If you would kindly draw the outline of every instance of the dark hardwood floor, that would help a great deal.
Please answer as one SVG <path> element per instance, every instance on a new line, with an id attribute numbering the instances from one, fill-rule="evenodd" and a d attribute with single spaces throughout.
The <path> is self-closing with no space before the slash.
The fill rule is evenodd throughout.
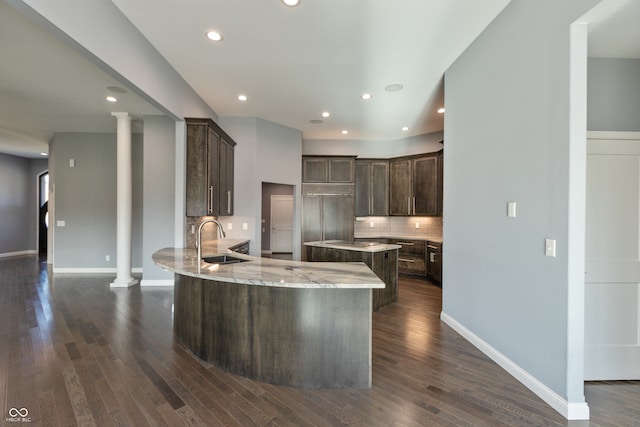
<path id="1" fill-rule="evenodd" d="M 0 259 L 0 397 L 3 426 L 219 426 L 287 425 L 352 426 L 636 426 L 640 425 L 640 382 L 587 383 L 585 392 L 592 412 L 591 422 L 568 422 L 533 394 L 439 320 L 442 289 L 428 282 L 402 278 L 399 302 L 373 313 L 373 388 L 365 390 L 302 390 L 250 381 L 202 363 L 174 341 L 172 331 L 172 288 L 152 288 L 108 289 L 113 275 L 51 275 L 35 255 Z"/>

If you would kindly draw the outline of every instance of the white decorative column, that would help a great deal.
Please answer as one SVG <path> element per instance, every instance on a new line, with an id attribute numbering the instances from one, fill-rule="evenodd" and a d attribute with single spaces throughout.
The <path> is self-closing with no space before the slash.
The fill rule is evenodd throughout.
<path id="1" fill-rule="evenodd" d="M 109 286 L 114 287 L 128 287 L 136 284 L 137 280 L 131 276 L 132 228 L 132 158 L 131 135 L 131 124 L 132 118 L 127 112 L 115 112 L 111 115 L 117 118 L 117 261 L 117 277 Z"/>

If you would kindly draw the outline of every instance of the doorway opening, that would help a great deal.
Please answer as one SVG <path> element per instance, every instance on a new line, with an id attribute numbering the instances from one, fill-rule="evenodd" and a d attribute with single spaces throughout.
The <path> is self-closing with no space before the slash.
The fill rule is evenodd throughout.
<path id="1" fill-rule="evenodd" d="M 49 224 L 48 222 L 49 216 L 48 212 L 49 190 L 49 174 L 47 170 L 38 176 L 38 226 L 37 230 L 38 238 L 38 253 L 41 258 L 46 258 L 48 249 L 48 228 Z"/>
<path id="2" fill-rule="evenodd" d="M 275 258 L 288 259 L 292 259 L 293 252 L 294 208 L 294 185 L 262 182 L 262 211 L 261 248 L 262 256 Z"/>

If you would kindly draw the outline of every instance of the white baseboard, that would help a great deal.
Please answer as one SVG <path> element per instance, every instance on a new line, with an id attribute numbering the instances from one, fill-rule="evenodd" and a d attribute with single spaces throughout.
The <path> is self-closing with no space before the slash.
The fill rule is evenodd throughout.
<path id="1" fill-rule="evenodd" d="M 26 255 L 31 255 L 39 253 L 35 250 L 25 250 L 23 251 L 12 252 L 4 253 L 0 253 L 0 258 L 10 257 Z"/>
<path id="2" fill-rule="evenodd" d="M 441 312 L 441 320 L 452 328 L 529 389 L 568 420 L 589 420 L 589 408 L 586 402 L 569 402 L 552 390 L 479 337 L 469 330 L 456 320 L 444 312 Z"/>
<path id="3" fill-rule="evenodd" d="M 102 268 L 95 267 L 83 268 L 73 268 L 57 267 L 53 266 L 53 273 L 60 273 L 83 274 L 116 274 L 118 270 L 114 267 Z M 142 273 L 144 269 L 140 268 L 133 268 L 131 273 Z"/>
<path id="4" fill-rule="evenodd" d="M 159 280 L 149 279 L 147 280 L 143 279 L 140 283 L 141 288 L 142 287 L 148 286 L 167 287 L 173 287 L 175 283 L 173 279 L 163 280 Z"/>

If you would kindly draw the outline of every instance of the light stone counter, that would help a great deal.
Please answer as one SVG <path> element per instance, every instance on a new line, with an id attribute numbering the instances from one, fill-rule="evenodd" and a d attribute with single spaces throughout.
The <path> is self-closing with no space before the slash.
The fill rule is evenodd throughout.
<path id="1" fill-rule="evenodd" d="M 363 263 L 301 262 L 254 257 L 234 252 L 233 248 L 247 241 L 223 239 L 202 246 L 204 257 L 228 254 L 247 261 L 231 264 L 213 264 L 197 259 L 196 249 L 164 248 L 153 254 L 153 259 L 157 265 L 175 273 L 174 304 L 174 331 L 179 342 L 200 358 L 232 373 L 259 381 L 296 387 L 313 388 L 343 387 L 352 388 L 370 388 L 372 379 L 372 288 L 384 288 L 385 284 Z"/>
<path id="2" fill-rule="evenodd" d="M 163 269 L 182 275 L 205 279 L 230 283 L 287 288 L 328 288 L 351 289 L 384 288 L 385 284 L 363 263 L 320 263 L 282 260 L 257 257 L 234 252 L 230 249 L 247 241 L 227 238 L 203 244 L 203 257 L 227 254 L 248 261 L 230 264 L 210 264 L 197 259 L 196 248 L 164 248 L 154 253 L 152 257 L 155 263 Z"/>
<path id="3" fill-rule="evenodd" d="M 308 246 L 324 248 L 342 249 L 347 250 L 363 252 L 379 252 L 396 249 L 401 249 L 401 245 L 372 242 L 365 242 L 334 240 L 324 240 L 326 241 L 305 242 L 304 245 Z"/>

